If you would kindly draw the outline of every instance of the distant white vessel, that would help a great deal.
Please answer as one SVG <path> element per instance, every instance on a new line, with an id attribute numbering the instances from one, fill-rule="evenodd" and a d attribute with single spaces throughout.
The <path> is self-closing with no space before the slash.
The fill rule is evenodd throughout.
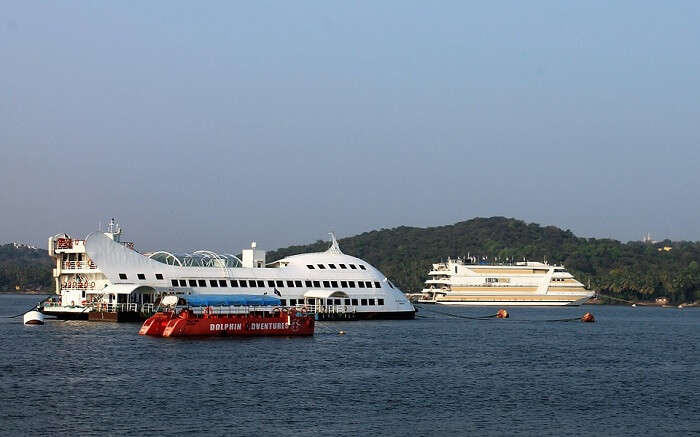
<path id="1" fill-rule="evenodd" d="M 465 262 L 460 258 L 442 263 L 433 264 L 419 302 L 453 305 L 486 305 L 548 306 L 581 305 L 594 296 L 594 292 L 588 290 L 562 266 L 545 264 L 540 262 L 521 262 L 510 265 L 491 265 Z"/>
<path id="2" fill-rule="evenodd" d="M 333 236 L 330 248 L 323 252 L 294 255 L 270 263 L 266 263 L 266 252 L 252 243 L 250 248 L 242 250 L 241 258 L 230 254 L 219 254 L 204 250 L 182 255 L 161 251 L 141 254 L 134 249 L 133 243 L 121 242 L 121 228 L 112 220 L 106 232 L 94 232 L 84 240 L 76 240 L 65 234 L 57 235 L 49 239 L 49 254 L 57 260 L 54 274 L 57 298 L 44 304 L 43 312 L 61 318 L 91 319 L 95 314 L 107 311 L 150 313 L 164 296 L 175 295 L 184 299 L 195 294 L 247 295 L 254 294 L 274 296 L 280 299 L 282 306 L 298 306 L 316 313 L 349 313 L 358 318 L 409 319 L 414 317 L 415 310 L 404 294 L 383 274 L 364 260 L 344 254 Z"/>

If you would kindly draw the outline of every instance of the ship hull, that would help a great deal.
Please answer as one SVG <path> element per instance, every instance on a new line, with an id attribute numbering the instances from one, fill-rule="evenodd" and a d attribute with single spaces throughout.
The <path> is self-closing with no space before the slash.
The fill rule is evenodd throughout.
<path id="1" fill-rule="evenodd" d="M 246 314 L 206 314 L 197 315 L 190 311 L 185 310 L 177 315 L 169 312 L 160 312 L 146 320 L 138 334 L 145 335 L 166 337 L 207 336 L 234 336 L 238 337 L 261 336 L 309 336 L 314 334 L 315 321 L 314 316 L 291 311 L 280 311 L 271 316 L 259 315 L 254 313 Z"/>
<path id="2" fill-rule="evenodd" d="M 560 300 L 552 299 L 515 299 L 511 300 L 501 297 L 497 299 L 488 300 L 484 299 L 474 300 L 470 300 L 462 298 L 458 300 L 449 300 L 449 298 L 444 298 L 440 300 L 432 301 L 418 301 L 423 304 L 427 303 L 444 305 L 465 306 L 579 306 L 583 304 L 591 298 L 591 296 L 587 296 L 577 299 L 564 299 Z"/>

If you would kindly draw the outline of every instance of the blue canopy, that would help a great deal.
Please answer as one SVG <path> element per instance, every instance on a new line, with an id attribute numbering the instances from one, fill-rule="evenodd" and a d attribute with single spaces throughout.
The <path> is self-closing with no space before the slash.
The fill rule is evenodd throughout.
<path id="1" fill-rule="evenodd" d="M 199 294 L 187 296 L 188 305 L 193 306 L 228 306 L 232 305 L 251 306 L 277 306 L 281 305 L 281 300 L 273 296 L 263 295 L 237 294 L 224 295 Z"/>

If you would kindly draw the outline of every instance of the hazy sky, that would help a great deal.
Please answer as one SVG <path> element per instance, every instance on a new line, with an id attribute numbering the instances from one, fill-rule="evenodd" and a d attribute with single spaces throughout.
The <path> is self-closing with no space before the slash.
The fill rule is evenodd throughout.
<path id="1" fill-rule="evenodd" d="M 344 237 L 381 227 L 445 225 L 477 216 L 503 215 L 571 229 L 575 234 L 631 240 L 649 231 L 654 238 L 700 239 L 700 1 L 411 2 L 407 1 L 319 2 L 67 1 L 41 2 L 9 0 L 0 5 L 0 242 L 29 241 L 45 246 L 47 236 L 62 232 L 83 236 L 115 215 L 139 248 L 236 250 L 256 239 L 260 247 L 273 248 L 325 238 L 329 229 Z"/>

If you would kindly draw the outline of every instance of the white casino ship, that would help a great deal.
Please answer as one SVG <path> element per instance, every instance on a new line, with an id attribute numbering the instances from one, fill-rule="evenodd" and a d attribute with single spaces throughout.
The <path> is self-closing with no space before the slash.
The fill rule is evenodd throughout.
<path id="1" fill-rule="evenodd" d="M 303 306 L 314 312 L 351 312 L 359 318 L 406 319 L 414 317 L 415 310 L 404 294 L 385 275 L 365 261 L 342 253 L 334 236 L 329 249 L 324 252 L 294 255 L 266 264 L 266 252 L 257 248 L 254 242 L 249 249 L 244 249 L 240 258 L 230 254 L 220 255 L 210 251 L 200 251 L 180 256 L 164 251 L 142 254 L 134 250 L 133 243 L 121 242 L 121 228 L 112 220 L 106 232 L 93 232 L 84 240 L 75 240 L 65 234 L 57 235 L 49 239 L 49 252 L 56 260 L 54 275 L 58 298 L 44 305 L 42 311 L 60 318 L 87 318 L 88 313 L 97 309 L 120 307 L 134 311 L 150 311 L 164 295 L 177 295 L 184 298 L 194 294 L 265 294 L 278 297 L 284 306 Z"/>
<path id="2" fill-rule="evenodd" d="M 473 258 L 467 263 L 459 258 L 455 260 L 449 259 L 444 263 L 433 264 L 419 302 L 455 305 L 481 305 L 548 306 L 581 305 L 594 296 L 595 292 L 588 290 L 568 272 L 563 266 L 551 265 L 539 262 L 521 262 L 510 265 L 499 265 L 477 264 Z"/>

